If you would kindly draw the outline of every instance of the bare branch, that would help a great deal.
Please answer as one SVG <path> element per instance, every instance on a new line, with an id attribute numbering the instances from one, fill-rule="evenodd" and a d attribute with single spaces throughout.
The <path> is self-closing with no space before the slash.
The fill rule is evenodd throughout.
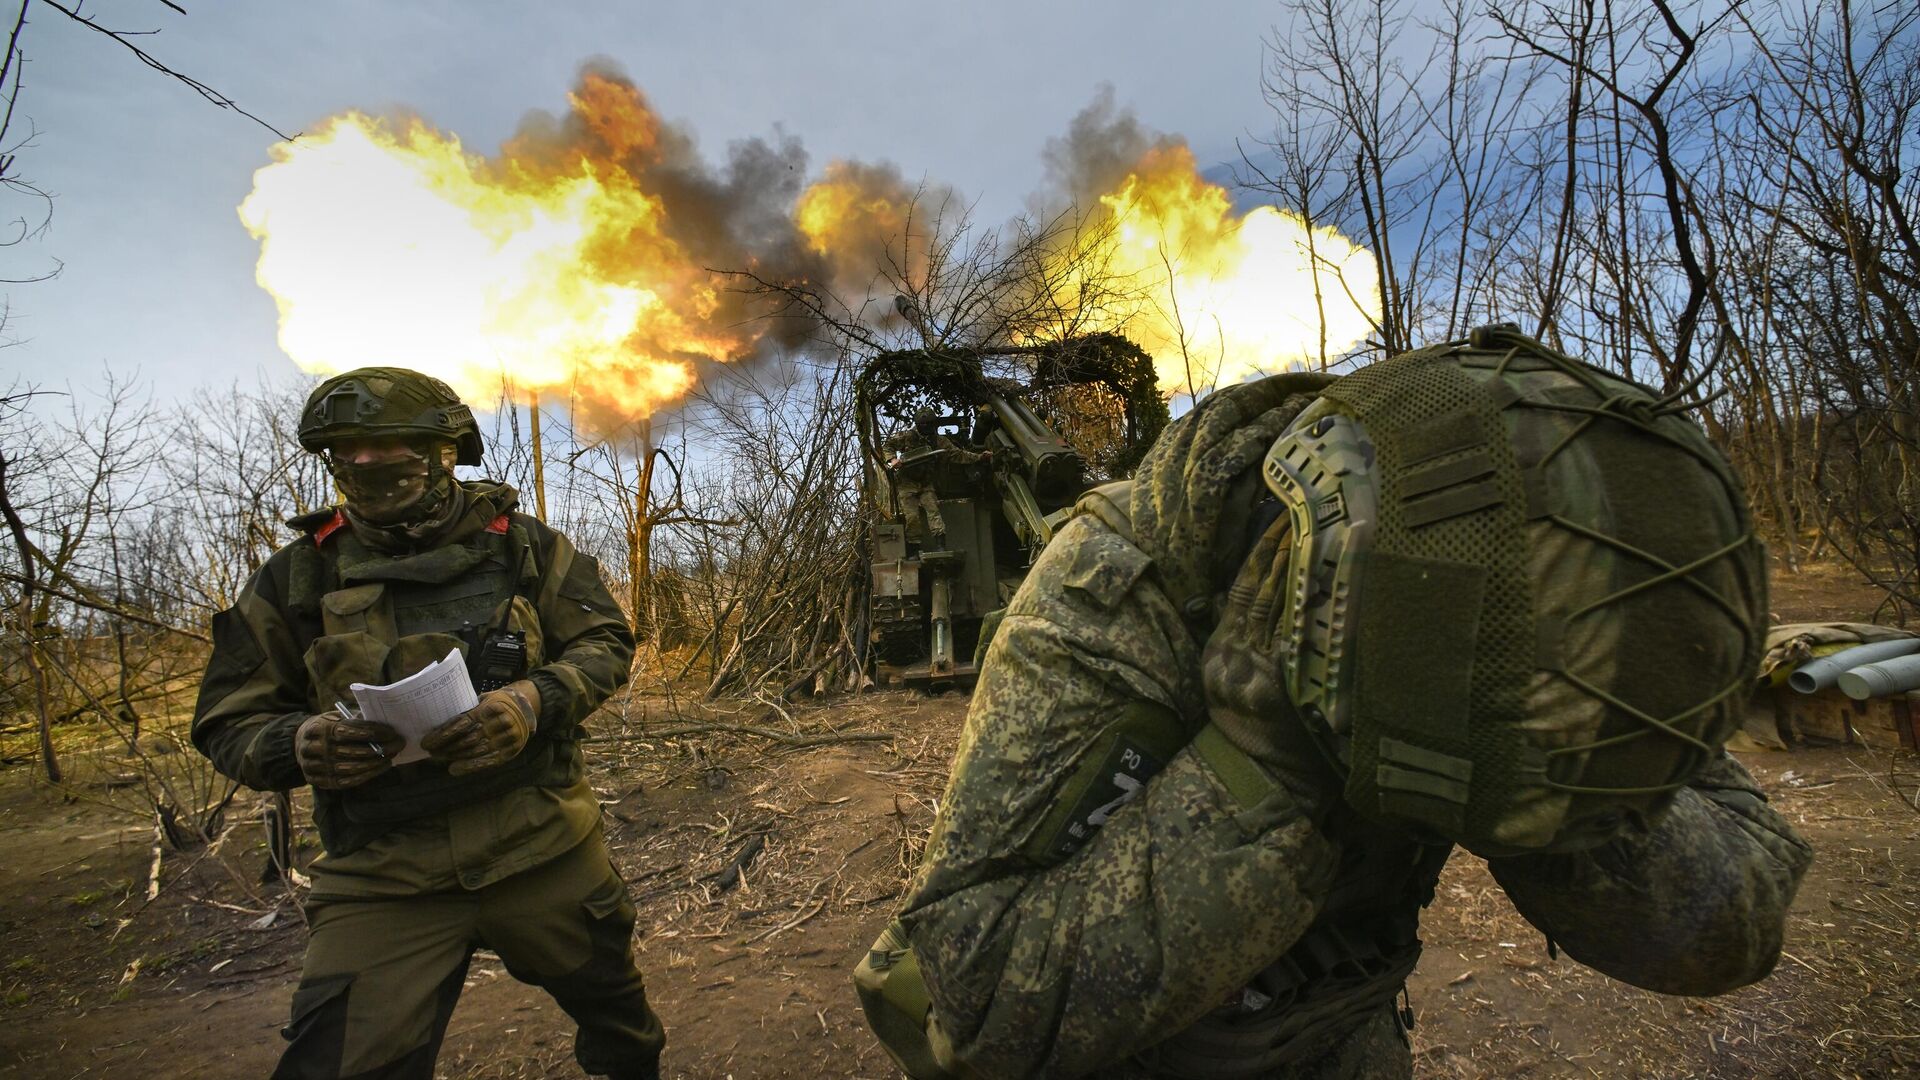
<path id="1" fill-rule="evenodd" d="M 185 85 L 215 106 L 235 112 L 274 134 L 281 139 L 291 141 L 299 136 L 284 133 L 269 123 L 238 105 L 234 100 L 195 78 L 170 67 L 147 52 L 129 39 L 134 36 L 141 36 L 139 32 L 116 30 L 102 26 L 93 17 L 84 15 L 54 0 L 39 0 L 43 3 L 83 26 L 102 34 L 115 41 L 130 51 L 146 66 Z M 169 3 L 168 6 L 184 13 L 183 9 Z"/>

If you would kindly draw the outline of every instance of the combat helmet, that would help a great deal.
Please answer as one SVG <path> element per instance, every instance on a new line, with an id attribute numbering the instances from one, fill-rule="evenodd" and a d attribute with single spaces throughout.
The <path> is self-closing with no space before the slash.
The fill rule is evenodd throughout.
<path id="1" fill-rule="evenodd" d="M 318 453 L 340 440 L 385 435 L 426 435 L 444 439 L 456 447 L 456 465 L 481 465 L 484 444 L 470 408 L 442 381 L 402 367 L 364 367 L 333 376 L 319 385 L 306 400 L 298 428 L 298 441 L 305 450 Z"/>
<path id="2" fill-rule="evenodd" d="M 1760 658 L 1766 622 L 1764 559 L 1739 481 L 1681 404 L 1552 349 L 1506 325 L 1476 329 L 1470 338 L 1384 360 L 1328 384 L 1270 448 L 1262 474 L 1292 519 L 1282 632 L 1287 697 L 1344 777 L 1346 802 L 1362 814 L 1466 845 L 1482 855 L 1580 848 L 1614 836 L 1630 817 L 1651 818 L 1725 744 Z"/>

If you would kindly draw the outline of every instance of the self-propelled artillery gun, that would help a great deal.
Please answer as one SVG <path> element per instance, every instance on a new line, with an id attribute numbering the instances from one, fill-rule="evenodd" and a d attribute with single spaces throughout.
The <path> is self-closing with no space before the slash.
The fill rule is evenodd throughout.
<path id="1" fill-rule="evenodd" d="M 983 626 L 1005 605 L 1081 494 L 1097 484 L 1126 477 L 1169 418 L 1149 356 L 1118 334 L 1094 334 L 1034 345 L 903 350 L 878 354 L 861 370 L 856 391 L 869 568 L 866 638 L 878 679 L 934 689 L 971 682 Z"/>

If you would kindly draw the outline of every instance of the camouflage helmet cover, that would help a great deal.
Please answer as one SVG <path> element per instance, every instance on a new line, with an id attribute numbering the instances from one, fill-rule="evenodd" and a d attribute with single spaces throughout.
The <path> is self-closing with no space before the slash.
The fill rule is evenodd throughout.
<path id="1" fill-rule="evenodd" d="M 304 449 L 317 453 L 341 440 L 386 435 L 428 435 L 453 443 L 457 450 L 456 464 L 472 466 L 482 464 L 483 441 L 472 413 L 445 382 L 408 369 L 395 367 L 364 367 L 333 376 L 319 385 L 308 398 L 299 420 L 298 439 Z"/>
<path id="2" fill-rule="evenodd" d="M 1346 800 L 1364 815 L 1425 829 L 1486 855 L 1588 846 L 1613 836 L 1628 816 L 1652 816 L 1725 743 L 1759 658 L 1767 619 L 1764 564 L 1739 481 L 1697 426 L 1646 389 L 1556 352 L 1508 327 L 1487 327 L 1470 338 L 1378 362 L 1329 385 L 1270 448 L 1263 475 L 1291 515 L 1293 548 L 1283 622 L 1288 693 L 1298 713 L 1346 773 Z"/>

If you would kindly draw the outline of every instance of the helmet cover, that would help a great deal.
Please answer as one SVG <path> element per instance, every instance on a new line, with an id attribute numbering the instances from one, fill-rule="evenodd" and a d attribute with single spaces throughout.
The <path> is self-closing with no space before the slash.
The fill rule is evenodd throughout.
<path id="1" fill-rule="evenodd" d="M 1463 341 L 1393 357 L 1341 378 L 1296 417 L 1268 452 L 1262 473 L 1291 516 L 1293 546 L 1283 623 L 1287 688 L 1299 716 L 1346 774 L 1346 800 L 1364 815 L 1438 834 L 1485 855 L 1585 847 L 1611 837 L 1629 816 L 1651 817 L 1714 755 L 1737 724 L 1741 695 L 1760 659 L 1766 621 L 1764 561 L 1738 480 L 1698 427 L 1648 390 L 1556 352 L 1508 327 L 1487 327 Z"/>
<path id="2" fill-rule="evenodd" d="M 317 453 L 342 440 L 385 436 L 428 435 L 456 445 L 458 465 L 476 466 L 482 463 L 483 441 L 471 411 L 444 381 L 407 369 L 394 367 L 366 367 L 342 373 L 325 380 L 310 394 L 299 418 L 298 439 L 303 448 Z"/>

